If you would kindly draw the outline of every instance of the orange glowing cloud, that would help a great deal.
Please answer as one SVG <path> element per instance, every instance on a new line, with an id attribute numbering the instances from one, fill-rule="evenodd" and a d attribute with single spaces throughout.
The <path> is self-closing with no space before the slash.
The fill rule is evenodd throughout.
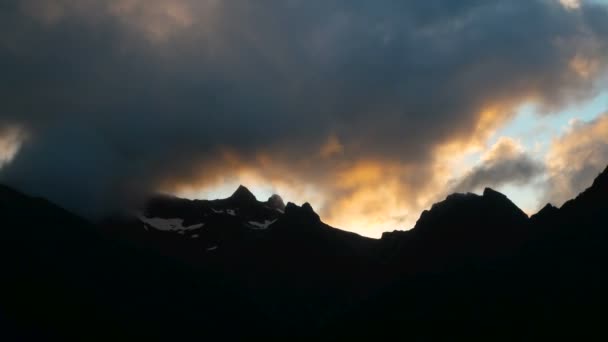
<path id="1" fill-rule="evenodd" d="M 362 158 L 337 162 L 329 162 L 322 156 L 312 156 L 308 159 L 282 161 L 278 158 L 273 158 L 270 153 L 258 153 L 254 159 L 248 159 L 233 152 L 224 151 L 211 162 L 202 164 L 192 175 L 200 175 L 190 179 L 179 177 L 165 183 L 163 191 L 187 197 L 203 197 L 220 192 L 226 195 L 239 184 L 244 184 L 254 191 L 260 189 L 278 193 L 286 200 L 301 204 L 308 201 L 320 213 L 324 221 L 334 226 L 353 231 L 372 237 L 379 237 L 383 231 L 398 229 L 408 229 L 414 226 L 420 212 L 445 195 L 448 189 L 446 185 L 452 174 L 451 165 L 454 158 L 449 159 L 444 155 L 437 155 L 431 164 L 411 164 L 395 161 Z M 229 183 L 231 189 L 223 189 Z"/>
<path id="2" fill-rule="evenodd" d="M 18 152 L 21 145 L 25 139 L 25 133 L 21 129 L 12 127 L 0 131 L 0 168 L 1 168 L 12 160 Z"/>
<path id="3" fill-rule="evenodd" d="M 344 151 L 344 147 L 340 142 L 338 138 L 334 135 L 331 135 L 328 139 L 326 143 L 321 147 L 320 151 L 320 155 L 324 158 L 330 158 L 336 155 L 342 154 Z"/>

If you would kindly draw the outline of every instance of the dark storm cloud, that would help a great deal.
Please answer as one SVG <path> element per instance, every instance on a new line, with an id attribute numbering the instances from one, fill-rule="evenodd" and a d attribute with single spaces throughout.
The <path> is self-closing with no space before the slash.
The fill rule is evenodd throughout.
<path id="1" fill-rule="evenodd" d="M 569 66 L 575 56 L 599 62 L 601 70 L 606 66 L 608 31 L 608 10 L 596 4 L 569 11 L 557 1 L 454 1 L 450 0 L 414 1 L 196 1 L 192 0 L 36 1 L 5 1 L 0 6 L 0 66 L 2 73 L 0 123 L 22 126 L 29 136 L 13 162 L 1 172 L 4 181 L 57 200 L 71 208 L 107 208 L 125 194 L 139 194 L 167 180 L 212 177 L 198 166 L 212 164 L 222 149 L 234 151 L 246 161 L 262 150 L 287 167 L 315 154 L 329 136 L 338 137 L 344 152 L 338 157 L 344 162 L 370 158 L 410 165 L 428 165 L 436 147 L 452 141 L 474 141 L 510 115 L 513 106 L 528 98 L 549 106 L 590 94 L 597 80 L 578 76 Z M 315 179 L 335 176 L 333 162 L 321 159 L 308 169 L 296 170 Z"/>
<path id="2" fill-rule="evenodd" d="M 473 168 L 454 184 L 451 188 L 451 192 L 472 192 L 480 189 L 484 187 L 497 187 L 508 184 L 523 185 L 531 183 L 545 172 L 545 167 L 544 163 L 533 158 L 521 149 L 519 145 L 511 139 L 503 138 L 488 152 L 480 164 Z"/>
<path id="3" fill-rule="evenodd" d="M 453 192 L 470 192 L 483 187 L 496 187 L 507 184 L 511 184 L 522 185 L 529 184 L 537 177 L 541 175 L 544 170 L 543 164 L 526 156 L 522 156 L 519 158 L 502 160 L 494 162 L 488 165 L 481 165 L 475 168 L 462 180 L 453 188 Z"/>

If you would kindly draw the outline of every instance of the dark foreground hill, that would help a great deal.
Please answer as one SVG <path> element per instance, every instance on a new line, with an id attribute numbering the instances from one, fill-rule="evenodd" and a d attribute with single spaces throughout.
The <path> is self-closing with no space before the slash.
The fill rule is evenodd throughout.
<path id="1" fill-rule="evenodd" d="M 501 193 L 486 188 L 483 195 L 454 194 L 423 213 L 412 231 L 386 233 L 377 241 L 325 225 L 307 203 L 300 207 L 274 196 L 265 202 L 259 201 L 242 186 L 230 198 L 212 201 L 193 201 L 163 196 L 152 198 L 141 213 L 128 217 L 117 217 L 94 225 L 42 199 L 29 197 L 6 187 L 0 187 L 0 261 L 2 290 L 0 294 L 0 339 L 75 339 L 80 340 L 139 339 L 180 340 L 261 336 L 429 340 L 439 338 L 529 339 L 572 336 L 578 338 L 604 336 L 605 308 L 608 303 L 608 235 L 608 168 L 588 190 L 559 208 L 548 206 L 530 219 Z"/>

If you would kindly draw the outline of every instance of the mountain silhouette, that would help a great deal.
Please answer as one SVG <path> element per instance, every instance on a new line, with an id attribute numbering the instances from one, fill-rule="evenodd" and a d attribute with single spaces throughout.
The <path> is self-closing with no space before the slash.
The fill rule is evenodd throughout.
<path id="1" fill-rule="evenodd" d="M 608 303 L 608 277 L 605 271 L 608 265 L 608 168 L 585 191 L 559 208 L 549 204 L 530 218 L 504 195 L 488 188 L 481 194 L 453 194 L 422 213 L 413 230 L 384 233 L 381 239 L 371 239 L 326 225 L 310 204 L 286 203 L 276 194 L 263 203 L 242 185 L 229 198 L 214 200 L 190 200 L 164 195 L 152 196 L 137 214 L 111 217 L 100 223 L 91 223 L 43 199 L 32 197 L 0 185 L 2 293 L 0 297 L 0 328 L 13 339 L 149 339 L 170 340 L 245 337 L 277 337 L 407 339 L 533 339 L 572 336 L 579 338 L 605 336 L 603 311 Z"/>
<path id="2" fill-rule="evenodd" d="M 241 184 L 237 189 L 228 199 L 234 202 L 239 203 L 241 202 L 246 203 L 254 201 L 257 201 L 256 197 L 245 187 Z"/>

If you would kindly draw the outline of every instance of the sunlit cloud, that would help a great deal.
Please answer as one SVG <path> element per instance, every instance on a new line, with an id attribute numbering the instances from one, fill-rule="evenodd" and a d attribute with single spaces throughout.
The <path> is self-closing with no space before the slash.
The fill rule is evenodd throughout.
<path id="1" fill-rule="evenodd" d="M 578 120 L 573 120 L 565 133 L 561 136 L 554 139 L 551 144 L 546 163 L 548 168 L 549 182 L 545 201 L 551 202 L 555 205 L 561 205 L 566 201 L 589 187 L 597 175 L 608 166 L 608 114 L 602 114 L 596 119 L 589 122 L 582 122 Z"/>
<path id="2" fill-rule="evenodd" d="M 13 157 L 14 158 L 26 137 L 25 133 L 21 129 L 13 127 L 2 129 L 0 131 L 0 169 L 12 161 Z"/>
<path id="3" fill-rule="evenodd" d="M 330 158 L 333 156 L 341 154 L 344 152 L 344 147 L 340 142 L 338 138 L 334 135 L 331 135 L 328 139 L 326 143 L 321 147 L 320 151 L 320 155 L 324 158 Z"/>
<path id="4" fill-rule="evenodd" d="M 581 6 L 581 0 L 559 0 L 559 1 L 562 5 L 565 8 L 569 10 L 575 10 L 580 8 Z"/>
<path id="5" fill-rule="evenodd" d="M 570 67 L 581 77 L 587 79 L 599 70 L 600 66 L 600 62 L 596 60 L 584 57 L 585 56 L 577 55 L 571 59 L 570 63 Z"/>

